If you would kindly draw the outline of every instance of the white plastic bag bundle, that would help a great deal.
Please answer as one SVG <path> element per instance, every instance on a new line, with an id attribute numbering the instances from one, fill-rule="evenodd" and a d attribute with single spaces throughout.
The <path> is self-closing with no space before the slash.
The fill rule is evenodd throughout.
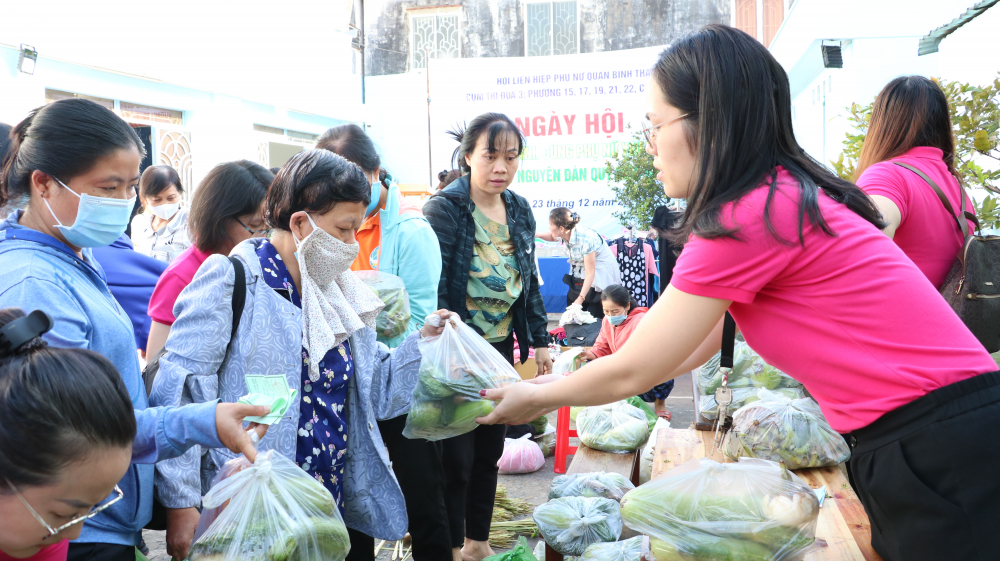
<path id="1" fill-rule="evenodd" d="M 576 422 L 580 441 L 588 447 L 601 451 L 623 453 L 634 451 L 647 441 L 649 434 L 649 428 L 645 414 L 640 409 L 622 401 L 602 406 L 587 407 L 579 413 Z"/>
<path id="2" fill-rule="evenodd" d="M 642 550 L 642 536 L 637 536 L 626 540 L 609 543 L 592 544 L 580 557 L 578 561 L 640 561 Z"/>
<path id="3" fill-rule="evenodd" d="M 206 509 L 214 509 L 229 503 L 192 546 L 189 559 L 195 561 L 343 561 L 350 550 L 350 540 L 338 508 L 329 491 L 290 460 L 269 450 L 259 454 L 253 466 L 233 474 L 213 487 L 205 497 L 203 503 Z"/>
<path id="4" fill-rule="evenodd" d="M 639 477 L 640 485 L 650 481 L 651 477 L 652 466 L 655 454 L 655 448 L 659 431 L 670 428 L 670 422 L 664 418 L 660 417 L 657 419 L 649 439 L 643 449 L 640 461 L 640 468 Z"/>
<path id="5" fill-rule="evenodd" d="M 621 500 L 627 492 L 635 488 L 634 484 L 622 475 L 617 473 L 602 472 L 580 473 L 568 474 L 555 477 L 550 484 L 549 499 L 553 499 L 573 496 L 588 497 L 598 497 L 611 499 L 617 502 Z"/>
<path id="6" fill-rule="evenodd" d="M 559 322 L 560 327 L 570 324 L 574 324 L 583 325 L 595 323 L 597 320 L 591 313 L 582 309 L 582 305 L 578 304 L 571 304 L 562 315 Z"/>
<path id="7" fill-rule="evenodd" d="M 500 474 L 517 474 L 532 473 L 542 468 L 545 463 L 545 458 L 538 444 L 531 440 L 531 434 L 527 433 L 516 439 L 505 439 L 504 450 L 497 464 Z"/>
<path id="8" fill-rule="evenodd" d="M 355 274 L 381 299 L 385 306 L 376 319 L 376 331 L 380 339 L 392 339 L 405 333 L 411 320 L 411 312 L 408 295 L 404 283 L 400 277 L 380 271 L 356 271 Z"/>
<path id="9" fill-rule="evenodd" d="M 762 389 L 757 392 L 759 400 L 743 406 L 733 414 L 732 429 L 727 433 L 723 448 L 726 457 L 732 460 L 742 457 L 757 458 L 784 463 L 788 469 L 795 469 L 831 466 L 847 461 L 850 456 L 850 449 L 842 436 L 830 427 L 816 402 L 810 398 L 791 399 L 781 394 Z"/>
<path id="10" fill-rule="evenodd" d="M 574 372 L 580 368 L 583 363 L 583 358 L 579 356 L 588 349 L 581 347 L 577 347 L 570 350 L 563 352 L 553 361 L 552 374 L 566 374 Z"/>
<path id="11" fill-rule="evenodd" d="M 547 424 L 545 431 L 541 434 L 534 437 L 534 440 L 538 445 L 543 454 L 544 458 L 550 456 L 554 453 L 557 437 L 556 428 L 550 424 Z"/>
<path id="12" fill-rule="evenodd" d="M 418 344 L 422 355 L 419 371 L 419 380 L 414 389 L 411 406 L 403 433 L 406 438 L 421 438 L 434 441 L 453 437 L 472 431 L 477 427 L 476 418 L 488 415 L 494 408 L 493 402 L 479 397 L 480 390 L 504 387 L 522 380 L 511 364 L 470 327 L 453 315 L 447 321 L 441 336 L 422 338 Z"/>
<path id="13" fill-rule="evenodd" d="M 683 559 L 728 559 L 746 561 L 796 561 L 814 545 L 819 506 L 818 499 L 810 487 L 790 471 L 773 462 L 747 458 L 737 463 L 722 464 L 706 458 L 690 461 L 626 494 L 621 503 L 622 516 L 629 528 L 650 536 L 650 552 L 659 561 L 673 561 Z"/>
<path id="14" fill-rule="evenodd" d="M 532 519 L 537 525 L 545 542 L 555 550 L 565 555 L 581 555 L 592 543 L 612 542 L 617 541 L 620 536 L 623 525 L 618 503 L 611 499 L 588 497 L 566 497 L 549 501 L 535 508 Z"/>

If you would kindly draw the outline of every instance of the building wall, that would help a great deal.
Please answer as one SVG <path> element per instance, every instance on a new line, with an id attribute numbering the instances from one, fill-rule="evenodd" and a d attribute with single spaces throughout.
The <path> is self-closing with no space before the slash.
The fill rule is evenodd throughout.
<path id="1" fill-rule="evenodd" d="M 525 55 L 525 3 L 521 0 L 367 0 L 365 4 L 366 76 L 374 76 L 403 73 L 411 70 L 409 14 L 428 13 L 418 9 L 450 5 L 459 6 L 461 56 L 465 58 L 490 57 L 517 57 Z M 628 49 L 668 44 L 676 39 L 709 23 L 730 23 L 730 0 L 578 0 L 579 46 L 581 53 Z"/>
<path id="2" fill-rule="evenodd" d="M 168 131 L 184 133 L 190 140 L 190 185 L 195 185 L 218 163 L 240 159 L 259 161 L 259 144 L 270 137 L 254 131 L 254 124 L 320 135 L 327 128 L 349 121 L 361 121 L 351 116 L 335 117 L 308 114 L 277 106 L 247 101 L 237 97 L 193 89 L 128 75 L 45 58 L 39 59 L 34 75 L 21 74 L 17 69 L 18 50 L 0 45 L 0 92 L 4 93 L 0 107 L 0 121 L 13 125 L 20 121 L 34 108 L 44 105 L 46 88 L 157 107 L 183 111 L 183 125 L 153 125 L 155 132 Z M 154 142 L 154 150 L 158 149 L 158 137 Z"/>

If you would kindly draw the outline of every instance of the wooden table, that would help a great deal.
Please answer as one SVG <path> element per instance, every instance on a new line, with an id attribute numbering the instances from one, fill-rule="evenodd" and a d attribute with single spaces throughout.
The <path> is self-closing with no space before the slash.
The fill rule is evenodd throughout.
<path id="1" fill-rule="evenodd" d="M 839 466 L 798 470 L 794 472 L 813 489 L 826 485 L 828 495 L 820 511 L 816 533 L 818 548 L 805 556 L 804 561 L 882 561 L 881 557 L 872 549 L 870 523 L 860 501 L 848 483 L 846 476 Z M 722 462 L 727 461 L 721 452 L 711 453 L 714 433 L 687 429 L 665 429 L 659 431 L 651 476 L 655 478 L 692 459 L 707 457 Z"/>

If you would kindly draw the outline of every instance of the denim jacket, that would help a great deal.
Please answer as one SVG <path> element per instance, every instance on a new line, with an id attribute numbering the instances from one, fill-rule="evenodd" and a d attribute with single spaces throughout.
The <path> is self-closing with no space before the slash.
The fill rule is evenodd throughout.
<path id="1" fill-rule="evenodd" d="M 226 356 L 232 325 L 231 301 L 235 276 L 232 264 L 223 255 L 212 256 L 203 264 L 189 286 L 180 295 L 174 307 L 174 322 L 151 394 L 152 404 L 175 405 L 217 399 L 232 403 L 247 393 L 244 374 L 285 375 L 290 387 L 301 391 L 302 311 L 265 284 L 256 249 L 261 240 L 249 240 L 238 245 L 232 253 L 245 265 L 247 284 L 245 308 L 230 353 Z M 363 328 L 349 337 L 355 363 L 355 374 L 351 379 L 345 408 L 350 426 L 343 489 L 346 523 L 349 527 L 381 539 L 402 539 L 408 527 L 404 498 L 395 477 L 376 420 L 396 417 L 407 410 L 421 359 L 417 344 L 419 333 L 412 334 L 399 348 L 392 351 L 377 341 L 374 329 Z M 156 484 L 161 502 L 170 509 L 199 506 L 202 491 L 224 463 L 235 456 L 227 450 L 209 450 L 203 462 L 201 450 L 193 449 L 181 457 L 157 464 Z M 257 448 L 261 450 L 273 449 L 291 459 L 295 459 L 299 402 L 294 400 L 282 421 L 272 426 Z"/>

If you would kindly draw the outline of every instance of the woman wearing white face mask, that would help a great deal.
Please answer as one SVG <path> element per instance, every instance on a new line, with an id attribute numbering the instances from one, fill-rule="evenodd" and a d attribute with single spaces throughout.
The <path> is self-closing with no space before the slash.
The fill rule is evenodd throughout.
<path id="1" fill-rule="evenodd" d="M 168 263 L 172 261 L 192 244 L 188 231 L 188 210 L 182 207 L 181 196 L 184 191 L 178 173 L 169 165 L 155 165 L 147 168 L 142 174 L 139 184 L 139 196 L 144 208 L 143 212 L 135 216 L 131 223 L 131 237 L 135 250 L 143 254 Z"/>
<path id="2" fill-rule="evenodd" d="M 253 450 L 248 437 L 242 430 L 242 416 L 222 414 L 235 405 L 207 403 L 178 409 L 181 414 L 172 420 L 162 410 L 149 408 L 140 373 L 132 322 L 110 292 L 102 268 L 93 257 L 92 248 L 110 245 L 125 232 L 133 205 L 143 145 L 131 127 L 111 111 L 89 100 L 71 99 L 53 103 L 35 110 L 15 128 L 0 180 L 0 207 L 10 201 L 27 201 L 26 209 L 13 211 L 0 225 L 0 308 L 43 309 L 52 316 L 54 326 L 42 336 L 51 346 L 91 350 L 107 358 L 118 372 L 131 399 L 140 436 L 163 441 L 163 448 L 186 449 L 193 443 Z M 123 498 L 84 523 L 69 535 L 80 537 L 69 546 L 69 559 L 98 559 L 114 561 L 134 558 L 141 530 L 151 518 L 153 466 L 132 464 L 119 483 Z"/>
<path id="3" fill-rule="evenodd" d="M 442 329 L 427 325 L 392 351 L 377 341 L 373 323 L 383 303 L 349 270 L 359 251 L 353 234 L 363 220 L 372 189 L 361 168 L 324 149 L 299 152 L 281 170 L 269 188 L 265 204 L 268 225 L 274 232 L 271 239 L 252 238 L 238 245 L 230 254 L 244 263 L 248 285 L 243 315 L 224 364 L 232 323 L 232 309 L 216 303 L 230 299 L 236 274 L 225 256 L 212 256 L 205 262 L 175 305 L 176 316 L 151 396 L 152 403 L 173 404 L 189 397 L 196 402 L 213 400 L 234 401 L 247 393 L 246 374 L 283 376 L 296 394 L 281 423 L 273 426 L 258 448 L 272 449 L 292 459 L 331 491 L 351 532 L 351 559 L 374 559 L 374 537 L 401 540 L 408 526 L 404 499 L 395 478 L 376 421 L 396 417 L 407 412 L 421 357 L 416 344 L 421 336 L 438 334 Z M 158 492 L 165 507 L 179 509 L 196 507 L 201 503 L 202 481 L 210 480 L 215 470 L 234 455 L 211 453 L 208 471 L 201 474 L 197 451 L 191 450 L 188 457 L 159 463 Z M 198 518 L 192 517 L 185 531 L 192 535 Z M 187 549 L 167 552 L 184 559 Z"/>

